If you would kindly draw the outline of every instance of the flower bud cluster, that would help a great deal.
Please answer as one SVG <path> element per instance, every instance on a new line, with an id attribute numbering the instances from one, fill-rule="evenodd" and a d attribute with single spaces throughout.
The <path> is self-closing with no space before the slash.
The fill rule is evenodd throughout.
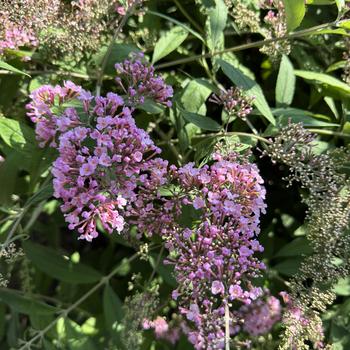
<path id="1" fill-rule="evenodd" d="M 148 65 L 143 62 L 143 56 L 142 52 L 137 54 L 134 54 L 130 60 L 126 60 L 122 63 L 117 63 L 115 66 L 117 73 L 116 81 L 128 97 L 130 103 L 135 105 L 144 103 L 146 99 L 154 100 L 155 102 L 160 103 L 171 108 L 171 103 L 170 98 L 173 94 L 173 90 L 171 86 L 166 85 L 162 77 L 155 75 L 154 67 L 152 65 Z"/>
<path id="2" fill-rule="evenodd" d="M 0 55 L 2 55 L 5 50 L 15 50 L 21 47 L 25 46 L 30 47 L 34 47 L 38 45 L 38 41 L 36 36 L 34 32 L 30 28 L 26 28 L 22 25 L 17 24 L 10 21 L 7 11 L 0 11 L 0 18 L 4 27 L 3 33 L 0 37 Z"/>
<path id="3" fill-rule="evenodd" d="M 80 58 L 88 52 L 98 51 L 104 43 L 106 36 L 112 34 L 121 17 L 135 8 L 142 4 L 144 0 L 129 0 L 125 1 L 113 0 L 74 0 L 70 1 L 60 0 L 1 0 L 0 5 L 0 54 L 7 53 L 8 49 L 18 49 L 22 47 L 30 48 L 38 46 L 52 58 L 67 55 L 74 58 Z"/>
<path id="4" fill-rule="evenodd" d="M 219 96 L 213 95 L 210 100 L 213 102 L 223 106 L 224 109 L 229 116 L 236 116 L 240 118 L 245 119 L 252 111 L 253 98 L 245 96 L 242 90 L 238 88 L 232 87 L 226 91 L 222 90 Z"/>
<path id="5" fill-rule="evenodd" d="M 268 9 L 268 12 L 264 19 L 264 21 L 267 27 L 263 32 L 264 32 L 265 39 L 278 39 L 288 35 L 285 9 L 283 1 L 279 0 L 263 0 L 261 3 L 261 9 Z M 277 59 L 284 54 L 288 55 L 291 50 L 291 46 L 290 41 L 286 40 L 277 40 L 266 45 L 262 47 L 260 51 L 270 56 L 273 61 Z"/>

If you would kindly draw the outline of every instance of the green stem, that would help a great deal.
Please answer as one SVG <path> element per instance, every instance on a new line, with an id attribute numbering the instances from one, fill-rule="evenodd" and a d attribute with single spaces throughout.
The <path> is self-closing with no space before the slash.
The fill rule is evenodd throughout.
<path id="1" fill-rule="evenodd" d="M 320 129 L 308 128 L 309 131 L 315 133 L 322 135 L 336 136 L 346 138 L 350 138 L 350 134 L 348 134 L 340 132 L 329 130 Z"/>
<path id="2" fill-rule="evenodd" d="M 230 321 L 229 306 L 227 301 L 226 300 L 225 309 L 225 350 L 230 350 Z"/>
<path id="3" fill-rule="evenodd" d="M 100 69 L 97 76 L 96 91 L 96 96 L 100 96 L 102 85 L 103 84 L 104 72 L 110 56 L 112 52 L 113 46 L 117 38 L 122 30 L 128 19 L 132 14 L 134 10 L 138 3 L 138 1 L 135 1 L 135 2 L 127 11 L 120 22 L 114 34 L 105 54 L 102 60 L 101 68 Z"/>
<path id="4" fill-rule="evenodd" d="M 272 142 L 262 136 L 249 133 L 241 132 L 222 132 L 218 133 L 212 133 L 195 136 L 191 139 L 199 140 L 197 139 L 202 139 L 207 137 L 211 137 L 215 136 L 219 137 L 236 136 L 245 136 L 253 138 L 268 144 L 271 144 Z M 179 139 L 171 139 L 173 140 L 168 140 L 158 143 L 158 145 L 162 145 L 167 144 L 167 145 L 179 143 Z"/>
<path id="5" fill-rule="evenodd" d="M 174 145 L 164 132 L 157 126 L 156 127 L 154 130 L 155 130 L 161 138 L 163 140 L 162 144 L 167 145 L 169 145 L 168 146 L 170 150 L 173 154 L 179 165 L 181 165 L 180 163 L 183 161 L 182 156 Z"/>
<path id="6" fill-rule="evenodd" d="M 246 119 L 245 117 L 245 121 L 246 123 L 255 135 L 258 135 L 258 132 L 254 126 L 247 117 Z"/>
<path id="7" fill-rule="evenodd" d="M 87 80 L 89 80 L 93 78 L 88 75 L 80 73 L 66 71 L 46 70 L 26 70 L 25 72 L 31 76 L 36 75 L 54 75 L 54 74 L 62 76 L 69 76 Z M 10 75 L 21 74 L 19 73 L 13 72 L 5 70 L 0 70 L 0 75 Z"/>
<path id="8" fill-rule="evenodd" d="M 160 263 L 160 261 L 164 251 L 164 246 L 163 244 L 161 248 L 154 266 L 150 277 L 148 281 L 148 283 L 150 283 L 155 275 L 157 269 Z"/>
<path id="9" fill-rule="evenodd" d="M 192 25 L 202 34 L 204 34 L 204 32 L 201 26 L 191 17 L 180 3 L 178 0 L 173 0 L 176 5 L 181 12 Z"/>
<path id="10" fill-rule="evenodd" d="M 343 21 L 333 21 L 316 26 L 306 29 L 295 32 L 281 37 L 270 39 L 263 40 L 251 43 L 236 46 L 222 50 L 205 54 L 200 55 L 196 55 L 180 59 L 170 62 L 163 63 L 156 66 L 157 69 L 165 68 L 190 62 L 197 61 L 203 58 L 209 58 L 215 55 L 219 55 L 230 52 L 235 52 L 253 48 L 261 47 L 268 44 L 275 42 L 293 39 L 302 37 L 313 33 L 317 31 L 328 27 L 337 25 Z"/>

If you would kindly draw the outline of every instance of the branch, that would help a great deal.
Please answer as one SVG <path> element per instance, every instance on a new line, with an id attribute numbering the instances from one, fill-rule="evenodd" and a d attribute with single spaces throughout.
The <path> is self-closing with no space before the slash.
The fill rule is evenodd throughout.
<path id="1" fill-rule="evenodd" d="M 298 38 L 312 34 L 316 34 L 318 30 L 324 29 L 331 26 L 337 26 L 344 21 L 333 21 L 316 26 L 306 29 L 302 30 L 280 37 L 271 39 L 267 39 L 246 44 L 236 46 L 215 52 L 198 55 L 193 56 L 180 59 L 171 62 L 167 62 L 154 66 L 158 69 L 169 67 L 199 60 L 203 58 L 209 58 L 216 55 L 219 55 L 230 52 L 235 52 L 244 50 L 252 48 L 257 48 L 271 43 L 276 42 Z"/>

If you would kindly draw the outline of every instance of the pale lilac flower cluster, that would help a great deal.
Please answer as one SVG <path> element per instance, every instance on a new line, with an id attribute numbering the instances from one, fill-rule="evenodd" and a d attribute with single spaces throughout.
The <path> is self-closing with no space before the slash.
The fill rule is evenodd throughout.
<path id="1" fill-rule="evenodd" d="M 128 102 L 133 105 L 142 104 L 144 103 L 146 99 L 150 99 L 169 107 L 173 104 L 169 101 L 173 94 L 172 86 L 166 85 L 162 77 L 156 75 L 153 66 L 145 62 L 144 61 L 142 52 L 133 56 L 130 60 L 126 60 L 122 63 L 117 63 L 115 66 L 117 73 L 116 81 L 120 86 L 128 98 Z"/>
<path id="2" fill-rule="evenodd" d="M 36 125 L 36 136 L 40 146 L 43 147 L 47 144 L 52 147 L 57 147 L 57 141 L 56 137 L 57 133 L 62 133 L 73 127 L 81 124 L 76 109 L 72 108 L 64 108 L 64 104 L 75 98 L 84 98 L 84 104 L 86 109 L 93 96 L 88 92 L 84 91 L 82 88 L 69 81 L 65 82 L 63 87 L 56 85 L 57 86 L 44 85 L 33 91 L 30 95 L 31 102 L 26 107 L 28 111 L 27 114 Z"/>
<path id="3" fill-rule="evenodd" d="M 213 95 L 210 100 L 213 102 L 223 106 L 224 110 L 226 111 L 229 116 L 236 116 L 243 119 L 247 117 L 252 111 L 253 98 L 246 96 L 242 90 L 238 88 L 231 87 L 230 89 L 226 90 L 222 90 L 219 95 L 220 96 Z"/>
<path id="4" fill-rule="evenodd" d="M 117 95 L 109 93 L 106 98 L 98 96 L 95 100 L 96 105 L 90 115 L 95 116 L 97 121 L 96 129 L 77 127 L 62 134 L 58 148 L 60 155 L 54 163 L 53 169 L 55 196 L 64 200 L 62 208 L 70 229 L 77 229 L 83 235 L 79 238 L 84 238 L 90 241 L 98 235 L 96 229 L 96 218 L 100 220 L 105 229 L 111 234 L 114 230 L 121 232 L 124 227 L 124 219 L 121 213 L 128 200 L 132 200 L 135 196 L 134 192 L 140 179 L 139 174 L 143 166 L 145 154 L 158 152 L 147 133 L 136 126 L 129 109 L 126 107 L 118 109 L 123 105 L 123 100 Z"/>
<path id="5" fill-rule="evenodd" d="M 9 14 L 5 11 L 0 11 L 0 18 L 2 22 L 3 32 L 0 36 L 0 55 L 4 53 L 4 51 L 9 49 L 14 50 L 24 46 L 29 47 L 34 47 L 38 45 L 38 40 L 34 32 L 30 28 L 26 28 L 13 23 L 9 19 Z"/>
<path id="6" fill-rule="evenodd" d="M 239 316 L 243 321 L 243 330 L 252 336 L 256 336 L 265 334 L 269 332 L 272 328 L 281 318 L 281 304 L 279 300 L 273 296 L 270 295 L 265 298 L 260 298 L 256 300 L 249 305 L 244 305 L 240 308 L 238 312 Z"/>
<path id="7" fill-rule="evenodd" d="M 173 298 L 179 301 L 181 312 L 195 328 L 187 334 L 196 349 L 222 349 L 224 336 L 224 305 L 232 301 L 249 304 L 261 295 L 262 290 L 253 286 L 248 280 L 257 276 L 265 266 L 254 256 L 254 252 L 261 252 L 263 248 L 256 239 L 259 229 L 259 218 L 261 213 L 265 211 L 265 190 L 262 186 L 262 180 L 256 166 L 246 161 L 240 162 L 236 153 L 225 156 L 215 153 L 213 165 L 199 168 L 190 163 L 179 169 L 173 166 L 168 168 L 166 162 L 159 163 L 154 175 L 150 169 L 149 180 L 154 178 L 156 183 L 168 184 L 172 196 L 161 195 L 155 186 L 148 186 L 143 194 L 144 188 L 138 194 L 142 200 L 135 205 L 134 217 L 139 211 L 140 215 L 134 221 L 141 232 L 158 233 L 164 238 L 170 254 L 165 263 L 174 264 L 176 278 L 180 286 L 172 294 Z M 181 214 L 185 208 L 193 207 L 199 219 L 190 226 L 181 224 Z M 152 198 L 148 203 L 146 198 Z"/>
<path id="8" fill-rule="evenodd" d="M 188 195 L 182 200 L 184 204 L 191 205 L 198 211 L 200 216 L 199 223 L 192 228 L 186 228 L 173 233 L 168 239 L 167 246 L 178 255 L 174 258 L 176 278 L 179 283 L 179 288 L 173 292 L 173 297 L 179 300 L 183 306 L 182 313 L 195 324 L 196 330 L 191 333 L 190 339 L 197 349 L 210 349 L 221 348 L 223 344 L 224 322 L 224 304 L 233 301 L 249 304 L 261 295 L 262 290 L 253 286 L 248 280 L 259 275 L 259 270 L 266 268 L 253 254 L 264 250 L 256 239 L 259 232 L 259 220 L 260 214 L 265 212 L 265 190 L 262 186 L 263 181 L 255 165 L 246 162 L 240 163 L 236 155 L 232 153 L 226 156 L 216 153 L 214 156 L 215 164 L 198 169 L 189 164 L 178 170 L 178 180 L 181 187 Z"/>
<path id="9" fill-rule="evenodd" d="M 126 207 L 131 203 L 141 203 L 137 193 L 140 187 L 151 190 L 162 185 L 162 180 L 158 181 L 156 175 L 158 169 L 166 168 L 167 163 L 160 159 L 151 159 L 161 150 L 154 145 L 147 132 L 137 127 L 132 116 L 133 109 L 128 107 L 122 97 L 114 93 L 108 93 L 106 97 L 96 97 L 71 82 L 65 82 L 64 86 L 43 86 L 33 92 L 30 96 L 32 100 L 27 106 L 28 114 L 36 125 L 36 134 L 42 148 L 47 144 L 58 149 L 59 155 L 53 165 L 54 185 L 54 195 L 63 200 L 62 210 L 71 230 L 77 229 L 83 239 L 90 241 L 97 236 L 96 224 L 98 220 L 109 233 L 116 231 L 121 232 L 125 225 L 125 215 L 129 216 L 128 211 L 124 214 Z M 148 177 L 148 169 L 152 169 L 152 176 Z"/>
<path id="10" fill-rule="evenodd" d="M 177 319 L 170 320 L 169 324 L 164 317 L 157 316 L 153 321 L 145 318 L 142 325 L 144 330 L 148 330 L 153 329 L 156 338 L 165 340 L 174 345 L 178 342 L 182 334 L 188 335 L 191 331 L 186 322 L 182 318 L 178 318 L 178 315 L 174 315 Z"/>

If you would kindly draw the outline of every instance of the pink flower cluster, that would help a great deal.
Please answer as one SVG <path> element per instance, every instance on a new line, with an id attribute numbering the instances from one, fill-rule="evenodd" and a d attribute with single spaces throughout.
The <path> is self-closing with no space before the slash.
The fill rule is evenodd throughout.
<path id="1" fill-rule="evenodd" d="M 152 321 L 148 319 L 144 320 L 142 325 L 144 330 L 148 330 L 153 329 L 155 334 L 156 338 L 165 340 L 174 345 L 180 338 L 182 334 L 188 335 L 190 330 L 185 321 L 181 319 L 172 321 L 169 324 L 164 317 L 158 316 Z"/>
<path id="2" fill-rule="evenodd" d="M 155 155 L 160 152 L 145 131 L 137 127 L 132 116 L 133 109 L 126 106 L 122 97 L 113 93 L 108 93 L 106 97 L 94 97 L 88 92 L 70 82 L 66 82 L 63 87 L 42 86 L 31 94 L 32 101 L 28 104 L 28 114 L 36 125 L 36 135 L 42 147 L 48 144 L 58 150 L 59 154 L 53 165 L 52 173 L 54 177 L 54 196 L 63 200 L 62 210 L 71 230 L 77 229 L 80 234 L 80 238 L 90 241 L 97 236 L 96 224 L 98 220 L 109 233 L 116 231 L 121 232 L 125 226 L 124 212 L 128 202 L 135 202 L 137 197 L 138 186 L 149 186 L 148 176 L 143 173 L 157 165 L 162 160 L 150 159 Z"/>
<path id="3" fill-rule="evenodd" d="M 2 24 L 5 28 L 0 38 L 0 56 L 7 49 L 15 50 L 23 46 L 34 47 L 38 45 L 38 41 L 32 30 L 29 28 L 21 27 L 15 24 L 10 21 L 6 12 L 0 12 L 0 18 L 3 22 Z"/>
<path id="4" fill-rule="evenodd" d="M 129 103 L 135 105 L 144 103 L 146 98 L 165 105 L 169 107 L 172 105 L 170 99 L 173 95 L 173 91 L 172 87 L 165 84 L 162 77 L 155 75 L 154 68 L 153 66 L 145 64 L 143 60 L 143 56 L 142 52 L 137 54 L 134 54 L 131 60 L 126 60 L 122 63 L 117 63 L 115 66 L 117 73 L 116 81 L 128 97 Z"/>
<path id="5" fill-rule="evenodd" d="M 44 85 L 33 91 L 30 95 L 31 102 L 27 106 L 28 113 L 27 114 L 36 125 L 36 137 L 39 142 L 40 147 L 44 147 L 47 143 L 51 147 L 57 147 L 57 134 L 61 134 L 65 132 L 70 128 L 81 125 L 77 111 L 75 108 L 64 108 L 70 101 L 77 98 L 82 99 L 86 111 L 90 101 L 93 97 L 90 93 L 85 91 L 80 87 L 69 81 L 65 82 L 63 87 L 57 85 L 57 86 Z"/>
<path id="6" fill-rule="evenodd" d="M 137 200 L 129 212 L 140 232 L 162 235 L 171 254 L 165 263 L 174 265 L 176 278 L 180 286 L 172 294 L 181 306 L 180 312 L 194 325 L 194 330 L 188 332 L 188 337 L 197 349 L 211 349 L 222 348 L 224 336 L 224 305 L 234 301 L 248 305 L 262 294 L 262 290 L 253 286 L 248 280 L 259 275 L 260 270 L 266 268 L 253 254 L 264 250 L 256 239 L 259 232 L 259 217 L 265 210 L 265 190 L 262 186 L 262 180 L 255 165 L 246 161 L 240 162 L 238 156 L 232 153 L 226 156 L 216 153 L 212 165 L 199 168 L 190 163 L 178 169 L 174 166 L 168 167 L 166 162 L 157 162 L 157 166 L 150 170 L 148 175 L 148 186 L 140 189 Z M 190 225 L 181 223 L 184 210 L 194 210 L 197 217 Z M 171 196 L 161 195 L 158 184 L 167 184 Z"/>
<path id="7" fill-rule="evenodd" d="M 249 305 L 244 305 L 240 308 L 238 312 L 239 316 L 243 321 L 243 330 L 252 336 L 256 336 L 268 333 L 272 328 L 281 318 L 281 310 L 282 310 L 280 302 L 278 299 L 272 296 L 267 296 L 267 298 L 259 298 Z"/>
<path id="8" fill-rule="evenodd" d="M 190 339 L 197 349 L 213 349 L 222 347 L 224 327 L 224 306 L 231 301 L 236 301 L 249 304 L 261 295 L 262 290 L 252 286 L 249 280 L 259 275 L 259 270 L 266 268 L 253 254 L 264 250 L 256 239 L 259 229 L 259 214 L 265 211 L 265 190 L 261 185 L 263 181 L 256 167 L 248 162 L 240 164 L 236 154 L 230 154 L 224 157 L 216 152 L 214 156 L 215 164 L 198 169 L 189 164 L 178 170 L 178 182 L 186 195 L 181 201 L 186 205 L 192 205 L 199 214 L 199 222 L 192 227 L 180 228 L 170 234 L 167 238 L 167 247 L 177 255 L 175 259 L 169 259 L 169 263 L 174 262 L 176 277 L 180 287 L 173 292 L 173 298 L 178 299 L 183 306 L 181 310 L 188 319 L 194 323 L 196 330 L 190 334 Z"/>

